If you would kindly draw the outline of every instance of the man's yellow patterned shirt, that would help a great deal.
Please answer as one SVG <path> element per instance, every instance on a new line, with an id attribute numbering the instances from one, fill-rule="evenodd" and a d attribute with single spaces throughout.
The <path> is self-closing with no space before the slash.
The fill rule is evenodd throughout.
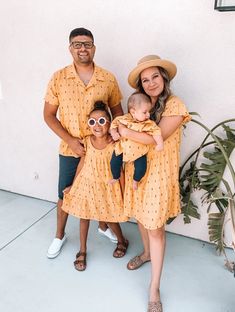
<path id="1" fill-rule="evenodd" d="M 48 85 L 47 92 L 46 91 L 45 101 L 52 105 L 59 105 L 59 118 L 62 125 L 72 136 L 82 139 L 90 133 L 87 123 L 87 119 L 90 112 L 93 108 L 95 102 L 100 100 L 107 104 L 111 108 L 119 104 L 122 98 L 122 96 L 117 82 L 113 74 L 104 69 L 94 65 L 94 73 L 87 87 L 78 76 L 75 70 L 74 63 L 54 73 Z M 59 154 L 66 156 L 72 156 L 77 157 L 68 146 L 67 143 L 62 140 L 60 146 Z"/>

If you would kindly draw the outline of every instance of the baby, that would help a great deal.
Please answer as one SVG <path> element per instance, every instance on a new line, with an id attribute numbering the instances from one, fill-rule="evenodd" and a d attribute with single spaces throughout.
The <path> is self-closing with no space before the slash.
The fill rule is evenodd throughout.
<path id="1" fill-rule="evenodd" d="M 147 159 L 146 155 L 149 150 L 150 145 L 140 143 L 123 138 L 121 138 L 118 129 L 119 122 L 120 123 L 132 130 L 140 132 L 145 132 L 153 136 L 156 143 L 156 150 L 160 152 L 163 148 L 163 139 L 161 135 L 161 131 L 154 121 L 150 120 L 150 112 L 152 105 L 150 98 L 146 95 L 139 92 L 135 92 L 129 97 L 127 105 L 128 107 L 128 114 L 121 116 L 115 118 L 111 124 L 110 131 L 112 137 L 114 141 L 118 141 L 115 146 L 111 161 L 111 170 L 113 178 L 110 182 L 111 184 L 117 181 L 120 177 L 120 173 L 123 162 L 134 162 L 133 188 L 138 190 L 138 183 L 145 174 L 147 167 Z"/>

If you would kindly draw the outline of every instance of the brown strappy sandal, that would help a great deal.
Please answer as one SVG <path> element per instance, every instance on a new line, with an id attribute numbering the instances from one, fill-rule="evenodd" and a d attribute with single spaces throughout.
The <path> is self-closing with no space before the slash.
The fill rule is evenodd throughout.
<path id="1" fill-rule="evenodd" d="M 125 256 L 129 243 L 129 242 L 126 238 L 122 243 L 120 242 L 117 243 L 117 246 L 113 253 L 113 257 L 117 258 L 121 258 L 121 257 Z"/>
<path id="2" fill-rule="evenodd" d="M 127 267 L 128 270 L 135 270 L 139 268 L 145 263 L 150 261 L 150 259 L 146 260 L 145 261 L 141 259 L 141 256 L 137 255 L 128 262 Z"/>
<path id="3" fill-rule="evenodd" d="M 81 252 L 79 251 L 76 255 L 76 260 L 74 262 L 74 266 L 76 270 L 80 271 L 84 271 L 86 268 L 86 252 Z M 83 259 L 79 259 L 77 258 L 81 257 L 82 255 Z"/>

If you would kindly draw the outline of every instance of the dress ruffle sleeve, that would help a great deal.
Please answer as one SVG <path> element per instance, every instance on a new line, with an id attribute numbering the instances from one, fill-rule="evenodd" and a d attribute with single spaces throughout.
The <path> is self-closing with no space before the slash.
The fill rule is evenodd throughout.
<path id="1" fill-rule="evenodd" d="M 167 102 L 166 105 L 165 110 L 162 115 L 162 117 L 175 116 L 183 116 L 184 120 L 183 118 L 182 124 L 184 124 L 190 121 L 192 118 L 185 106 L 181 99 L 175 96 L 171 96 Z"/>

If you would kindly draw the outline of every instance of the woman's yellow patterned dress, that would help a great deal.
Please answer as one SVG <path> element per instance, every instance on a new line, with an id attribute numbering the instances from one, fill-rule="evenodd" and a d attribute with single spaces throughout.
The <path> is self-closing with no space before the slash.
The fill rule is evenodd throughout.
<path id="1" fill-rule="evenodd" d="M 166 140 L 164 142 L 164 149 L 159 152 L 152 145 L 147 155 L 147 170 L 145 175 L 139 183 L 137 190 L 133 190 L 133 163 L 127 163 L 125 167 L 125 180 L 126 184 L 125 188 L 124 205 L 124 213 L 129 217 L 135 218 L 138 221 L 147 229 L 156 229 L 162 227 L 169 218 L 177 216 L 180 212 L 180 199 L 178 175 L 179 171 L 179 154 L 180 148 L 182 127 L 180 127 Z M 167 102 L 162 117 L 167 116 L 183 116 L 183 120 L 182 125 L 191 120 L 191 118 L 185 106 L 179 98 L 175 96 L 171 96 Z"/>

